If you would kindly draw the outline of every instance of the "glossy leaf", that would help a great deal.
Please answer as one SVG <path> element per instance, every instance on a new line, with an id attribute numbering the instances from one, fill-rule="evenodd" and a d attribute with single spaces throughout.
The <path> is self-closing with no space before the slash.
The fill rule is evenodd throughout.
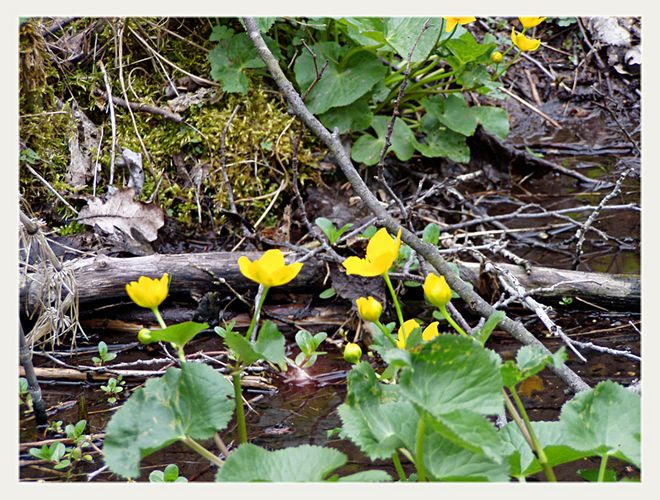
<path id="1" fill-rule="evenodd" d="M 187 436 L 196 439 L 208 439 L 217 431 L 226 428 L 234 411 L 233 389 L 230 383 L 218 372 L 203 363 L 184 363 L 181 369 L 169 368 L 163 377 L 148 380 L 143 388 L 136 390 L 127 401 L 113 416 L 107 426 L 103 449 L 106 463 L 112 472 L 126 478 L 135 478 L 140 474 L 139 465 L 141 459 Z"/>
<path id="2" fill-rule="evenodd" d="M 157 342 L 159 341 L 168 342 L 178 347 L 182 348 L 199 333 L 209 328 L 208 323 L 198 323 L 191 321 L 186 321 L 188 322 L 179 323 L 160 330 L 153 330 L 149 332 L 149 338 L 150 342 Z"/>
<path id="3" fill-rule="evenodd" d="M 216 481 L 223 482 L 315 482 L 322 481 L 333 471 L 346 463 L 347 459 L 346 455 L 334 449 L 317 446 L 305 445 L 272 451 L 248 443 L 240 446 L 230 454 L 222 468 L 217 472 Z"/>

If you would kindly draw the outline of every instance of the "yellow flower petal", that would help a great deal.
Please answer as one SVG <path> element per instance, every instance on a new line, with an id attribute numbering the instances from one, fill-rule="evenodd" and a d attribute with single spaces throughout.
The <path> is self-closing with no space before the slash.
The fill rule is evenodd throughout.
<path id="1" fill-rule="evenodd" d="M 546 17 L 519 17 L 519 19 L 522 25 L 525 29 L 528 29 L 534 27 L 538 25 L 546 19 Z"/>
<path id="2" fill-rule="evenodd" d="M 424 341 L 428 341 L 438 336 L 439 334 L 438 327 L 439 323 L 440 322 L 436 321 L 430 324 L 426 327 L 422 333 L 422 338 Z"/>
<path id="3" fill-rule="evenodd" d="M 152 309 L 157 307 L 164 301 L 168 294 L 169 290 L 169 277 L 168 273 L 164 273 L 160 279 L 154 279 L 141 275 L 137 282 L 131 282 L 126 285 L 126 291 L 132 301 L 141 307 Z"/>
<path id="4" fill-rule="evenodd" d="M 445 32 L 452 32 L 455 27 L 458 24 L 462 25 L 476 21 L 476 17 L 444 17 L 446 23 Z"/>
<path id="5" fill-rule="evenodd" d="M 526 37 L 523 33 L 517 33 L 514 28 L 512 28 L 511 37 L 513 43 L 520 51 L 525 52 L 531 52 L 537 50 L 539 47 L 541 42 L 540 39 L 535 39 Z"/>
<path id="6" fill-rule="evenodd" d="M 299 273 L 303 265 L 302 263 L 296 263 L 289 265 L 285 264 L 284 257 L 281 251 L 277 249 L 272 249 L 267 251 L 258 259 L 254 261 L 250 261 L 246 256 L 241 256 L 238 260 L 239 269 L 245 277 L 266 287 L 280 286 L 288 283 L 294 279 Z"/>
<path id="7" fill-rule="evenodd" d="M 406 345 L 406 340 L 415 329 L 420 328 L 419 324 L 416 320 L 412 319 L 404 322 L 403 325 L 399 328 L 397 338 L 397 347 L 400 349 L 405 349 Z"/>
<path id="8" fill-rule="evenodd" d="M 378 321 L 381 315 L 382 311 L 382 304 L 373 297 L 369 296 L 369 298 L 361 297 L 356 300 L 356 304 L 358 309 L 358 312 L 362 320 L 367 321 L 374 322 Z"/>

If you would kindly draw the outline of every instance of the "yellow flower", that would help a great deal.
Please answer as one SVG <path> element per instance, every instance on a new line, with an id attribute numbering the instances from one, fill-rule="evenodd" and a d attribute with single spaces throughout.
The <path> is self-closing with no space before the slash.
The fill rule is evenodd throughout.
<path id="1" fill-rule="evenodd" d="M 476 17 L 443 17 L 446 21 L 446 25 L 445 30 L 447 32 L 451 32 L 455 27 L 458 24 L 462 25 L 476 21 Z"/>
<path id="2" fill-rule="evenodd" d="M 430 324 L 426 327 L 422 333 L 422 338 L 424 341 L 428 341 L 438 336 L 439 334 L 438 327 L 439 323 L 440 322 L 436 321 Z"/>
<path id="3" fill-rule="evenodd" d="M 397 346 L 400 349 L 405 349 L 406 345 L 406 340 L 415 329 L 420 328 L 419 324 L 416 320 L 412 319 L 404 322 L 402 326 L 398 329 Z"/>
<path id="4" fill-rule="evenodd" d="M 362 355 L 362 351 L 359 345 L 355 343 L 348 343 L 345 347 L 343 355 L 344 359 L 348 362 L 354 364 L 359 362 Z"/>
<path id="5" fill-rule="evenodd" d="M 397 344 L 396 344 L 399 349 L 405 349 L 407 339 L 414 330 L 421 327 L 415 319 L 406 321 L 398 331 Z M 422 338 L 424 341 L 428 341 L 438 336 L 439 334 L 438 328 L 439 322 L 435 321 L 428 325 L 422 332 Z"/>
<path id="6" fill-rule="evenodd" d="M 493 63 L 497 63 L 501 62 L 503 58 L 503 54 L 502 53 L 498 51 L 494 51 L 491 55 L 491 60 Z"/>
<path id="7" fill-rule="evenodd" d="M 439 308 L 444 307 L 451 300 L 452 294 L 450 287 L 448 285 L 444 276 L 438 276 L 433 273 L 429 273 L 426 278 L 423 287 L 424 293 L 429 303 Z"/>
<path id="8" fill-rule="evenodd" d="M 361 297 L 356 300 L 356 303 L 360 317 L 365 321 L 375 322 L 378 321 L 382 312 L 382 304 L 375 299 L 371 296 L 367 297 L 369 298 Z"/>
<path id="9" fill-rule="evenodd" d="M 170 281 L 168 273 L 164 273 L 161 279 L 153 279 L 142 275 L 137 282 L 131 282 L 126 285 L 126 291 L 130 298 L 139 306 L 150 309 L 158 307 L 165 299 L 168 295 Z"/>
<path id="10" fill-rule="evenodd" d="M 525 29 L 528 29 L 534 27 L 538 25 L 546 19 L 546 17 L 519 17 L 519 19 L 522 25 Z"/>
<path id="11" fill-rule="evenodd" d="M 399 229 L 396 239 L 392 238 L 388 233 L 386 228 L 381 228 L 370 240 L 367 246 L 366 253 L 366 258 L 362 259 L 354 256 L 348 257 L 342 264 L 349 275 L 354 274 L 366 277 L 371 277 L 383 275 L 391 268 L 398 255 L 401 242 L 401 229 Z"/>
<path id="12" fill-rule="evenodd" d="M 240 271 L 245 277 L 260 284 L 268 288 L 287 284 L 295 278 L 301 270 L 303 263 L 295 263 L 288 265 L 285 264 L 283 253 L 278 249 L 272 249 L 267 251 L 258 259 L 254 261 L 250 261 L 246 256 L 241 256 L 238 260 Z"/>
<path id="13" fill-rule="evenodd" d="M 511 37 L 513 43 L 520 51 L 525 52 L 529 52 L 537 50 L 539 47 L 541 42 L 540 39 L 535 39 L 526 37 L 523 33 L 517 33 L 514 28 L 512 28 Z"/>

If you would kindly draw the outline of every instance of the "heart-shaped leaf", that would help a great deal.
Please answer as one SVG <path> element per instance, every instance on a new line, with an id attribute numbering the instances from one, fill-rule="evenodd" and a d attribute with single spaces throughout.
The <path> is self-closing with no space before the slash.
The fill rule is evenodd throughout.
<path id="1" fill-rule="evenodd" d="M 162 378 L 148 380 L 143 388 L 136 390 L 128 400 L 113 416 L 107 426 L 103 449 L 106 463 L 112 472 L 127 478 L 138 477 L 140 460 L 146 456 L 184 438 L 208 439 L 217 431 L 224 429 L 229 422 L 234 411 L 233 386 L 219 373 L 203 363 L 184 363 L 181 369 L 169 368 Z"/>

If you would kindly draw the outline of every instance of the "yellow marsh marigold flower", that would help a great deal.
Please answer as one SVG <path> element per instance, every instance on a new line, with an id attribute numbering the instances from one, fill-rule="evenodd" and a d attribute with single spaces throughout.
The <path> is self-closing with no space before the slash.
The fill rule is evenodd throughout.
<path id="1" fill-rule="evenodd" d="M 444 17 L 446 23 L 445 32 L 451 32 L 455 27 L 458 24 L 462 25 L 476 21 L 476 17 Z"/>
<path id="2" fill-rule="evenodd" d="M 142 275 L 137 282 L 131 282 L 126 285 L 126 291 L 129 296 L 138 306 L 150 309 L 156 308 L 164 301 L 168 294 L 170 281 L 168 273 L 164 273 L 160 279 L 153 279 Z"/>
<path id="3" fill-rule="evenodd" d="M 520 51 L 525 52 L 531 52 L 537 50 L 539 47 L 541 42 L 540 39 L 535 39 L 526 37 L 523 33 L 517 33 L 514 28 L 512 28 L 511 37 L 513 43 Z"/>
<path id="4" fill-rule="evenodd" d="M 390 269 L 397 257 L 399 252 L 401 241 L 401 229 L 399 229 L 396 239 L 392 238 L 388 233 L 386 228 L 380 228 L 370 240 L 367 246 L 366 253 L 366 257 L 362 259 L 355 256 L 348 257 L 342 264 L 349 275 L 355 274 L 365 277 L 371 277 L 383 275 Z"/>
<path id="5" fill-rule="evenodd" d="M 491 55 L 490 57 L 492 62 L 494 63 L 498 63 L 502 61 L 503 57 L 503 55 L 502 53 L 498 51 L 494 51 Z"/>
<path id="6" fill-rule="evenodd" d="M 238 263 L 240 271 L 245 277 L 268 288 L 287 284 L 297 276 L 303 266 L 303 263 L 295 263 L 288 265 L 285 264 L 283 253 L 278 249 L 272 249 L 267 251 L 258 259 L 254 261 L 250 261 L 246 256 L 242 256 L 238 259 Z"/>
<path id="7" fill-rule="evenodd" d="M 528 29 L 534 27 L 538 25 L 546 19 L 546 17 L 520 17 L 517 19 L 519 19 L 522 25 L 525 29 Z"/>
<path id="8" fill-rule="evenodd" d="M 451 300 L 452 294 L 450 287 L 448 285 L 444 276 L 438 276 L 433 273 L 429 273 L 426 278 L 423 287 L 424 293 L 429 303 L 439 308 L 444 307 Z"/>
<path id="9" fill-rule="evenodd" d="M 343 355 L 345 361 L 354 364 L 359 362 L 362 355 L 362 351 L 359 345 L 355 343 L 348 343 L 345 347 Z"/>
<path id="10" fill-rule="evenodd" d="M 397 345 L 398 349 L 406 349 L 406 340 L 415 329 L 420 328 L 419 323 L 413 319 L 405 322 L 398 330 Z M 422 338 L 424 341 L 428 341 L 439 335 L 438 328 L 439 322 L 433 322 L 424 329 L 422 333 Z"/>
<path id="11" fill-rule="evenodd" d="M 356 300 L 356 303 L 360 317 L 365 321 L 375 322 L 379 320 L 382 312 L 382 304 L 375 299 L 371 296 L 367 297 L 369 298 L 361 297 Z"/>

